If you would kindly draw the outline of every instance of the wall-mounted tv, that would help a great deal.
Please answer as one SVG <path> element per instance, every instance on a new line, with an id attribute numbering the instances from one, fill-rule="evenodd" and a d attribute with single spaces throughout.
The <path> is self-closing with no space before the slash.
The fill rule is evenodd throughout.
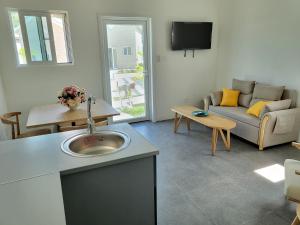
<path id="1" fill-rule="evenodd" d="M 172 22 L 172 26 L 171 43 L 172 50 L 186 50 L 207 49 L 211 49 L 212 30 L 213 24 L 212 22 Z"/>

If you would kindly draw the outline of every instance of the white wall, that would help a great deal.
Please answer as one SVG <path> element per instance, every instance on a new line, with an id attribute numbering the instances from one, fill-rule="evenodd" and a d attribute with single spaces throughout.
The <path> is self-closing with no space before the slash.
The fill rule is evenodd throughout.
<path id="1" fill-rule="evenodd" d="M 2 78 L 1 69 L 0 71 L 0 115 L 1 115 L 7 112 L 7 105 L 6 100 L 5 93 L 3 85 Z M 7 131 L 8 131 L 7 127 L 0 122 L 0 140 L 4 140 L 7 139 Z"/>
<path id="2" fill-rule="evenodd" d="M 22 111 L 23 115 L 22 119 L 23 129 L 26 122 L 28 110 L 33 106 L 52 103 L 56 102 L 56 97 L 57 91 L 66 85 L 71 84 L 77 84 L 82 87 L 86 88 L 98 97 L 102 97 L 102 91 L 99 34 L 98 30 L 97 13 L 111 15 L 120 15 L 124 16 L 131 15 L 130 11 L 131 7 L 126 1 L 112 0 L 97 0 L 81 1 L 59 0 L 0 0 L 0 32 L 1 36 L 0 49 L 0 59 L 3 63 L 3 79 L 6 90 L 8 106 L 8 111 Z M 28 9 L 61 10 L 67 10 L 69 13 L 73 47 L 75 62 L 75 66 L 37 66 L 25 68 L 17 68 L 13 42 L 10 33 L 8 18 L 5 7 L 11 7 Z"/>
<path id="3" fill-rule="evenodd" d="M 220 23 L 219 38 L 218 66 L 217 85 L 219 88 L 231 85 L 231 81 L 233 77 L 258 81 L 265 82 L 277 85 L 285 85 L 289 88 L 297 89 L 300 95 L 300 31 L 299 27 L 300 15 L 300 1 L 296 0 L 263 0 L 227 0 L 225 1 L 220 1 L 219 10 L 219 19 Z M 300 103 L 300 97 L 297 102 Z"/>
<path id="4" fill-rule="evenodd" d="M 198 103 L 199 99 L 215 88 L 215 74 L 217 51 L 216 41 L 217 33 L 217 5 L 216 0 L 188 0 L 184 1 L 178 0 L 155 0 L 151 1 L 145 0 L 97 0 L 81 1 L 59 0 L 0 0 L 0 32 L 3 40 L 0 44 L 0 59 L 3 63 L 3 79 L 6 89 L 8 108 L 11 112 L 17 110 L 23 112 L 23 126 L 26 121 L 28 111 L 32 106 L 51 103 L 56 101 L 56 92 L 65 85 L 75 83 L 90 90 L 98 97 L 102 97 L 102 72 L 100 58 L 100 49 L 97 19 L 97 14 L 119 16 L 148 16 L 153 18 L 154 54 L 155 93 L 156 97 L 157 116 L 159 120 L 171 118 L 172 114 L 169 109 L 171 105 L 186 103 Z M 75 62 L 75 66 L 39 66 L 24 68 L 17 68 L 15 55 L 11 38 L 9 24 L 5 7 L 10 7 L 30 9 L 68 10 L 69 14 Z M 185 59 L 182 52 L 174 52 L 170 50 L 170 24 L 171 20 L 206 21 L 211 21 L 215 22 L 213 49 L 205 51 L 197 51 L 194 59 L 190 55 Z"/>
<path id="5" fill-rule="evenodd" d="M 175 105 L 192 103 L 193 104 L 198 104 L 201 98 L 215 88 L 215 78 L 217 53 L 218 9 L 216 0 L 188 0 L 184 1 L 180 0 L 134 0 L 135 11 L 138 16 L 147 16 L 152 18 L 153 36 L 154 66 L 154 70 L 156 82 L 155 89 L 156 101 L 158 120 L 168 119 L 174 117 L 170 111 L 170 107 Z M 214 22 L 212 50 L 195 51 L 195 59 L 189 51 L 187 59 L 183 57 L 183 51 L 170 51 L 170 37 L 171 21 L 210 21 Z"/>

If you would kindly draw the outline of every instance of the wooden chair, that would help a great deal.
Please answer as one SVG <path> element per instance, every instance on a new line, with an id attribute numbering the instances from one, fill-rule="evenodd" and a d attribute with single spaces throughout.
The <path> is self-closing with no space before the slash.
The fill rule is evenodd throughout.
<path id="1" fill-rule="evenodd" d="M 73 127 L 72 124 L 73 123 L 63 124 L 58 127 L 58 131 L 61 132 L 70 131 L 72 130 L 87 129 L 87 125 L 86 122 L 75 122 L 75 124 Z M 101 126 L 105 126 L 108 125 L 108 121 L 106 120 L 101 120 L 99 121 L 95 120 L 95 126 L 97 127 Z"/>
<path id="2" fill-rule="evenodd" d="M 1 116 L 0 117 L 2 123 L 9 125 L 11 125 L 11 131 L 12 139 L 29 137 L 41 135 L 50 134 L 51 133 L 51 129 L 42 129 L 30 131 L 25 132 L 21 133 L 20 132 L 19 115 L 21 115 L 21 112 L 9 112 L 11 113 L 7 113 Z M 11 119 L 14 117 L 15 117 L 15 119 Z"/>
<path id="3" fill-rule="evenodd" d="M 295 219 L 293 220 L 292 225 L 300 225 L 300 161 L 288 159 L 285 162 L 285 178 L 286 176 L 285 183 L 285 196 L 286 194 L 288 200 L 298 203 Z M 300 143 L 294 142 L 293 141 L 292 146 L 293 146 L 300 150 Z"/>

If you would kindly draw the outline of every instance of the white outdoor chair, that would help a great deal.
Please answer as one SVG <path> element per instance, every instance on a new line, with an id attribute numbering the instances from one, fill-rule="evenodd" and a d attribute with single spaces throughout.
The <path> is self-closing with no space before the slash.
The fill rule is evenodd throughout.
<path id="1" fill-rule="evenodd" d="M 288 200 L 298 203 L 297 209 L 296 216 L 293 222 L 292 221 L 292 225 L 300 225 L 300 161 L 295 160 L 291 159 L 287 159 L 284 164 L 285 170 L 285 181 L 284 194 L 286 195 Z M 293 143 L 293 144 L 296 148 L 300 149 L 300 143 Z"/>

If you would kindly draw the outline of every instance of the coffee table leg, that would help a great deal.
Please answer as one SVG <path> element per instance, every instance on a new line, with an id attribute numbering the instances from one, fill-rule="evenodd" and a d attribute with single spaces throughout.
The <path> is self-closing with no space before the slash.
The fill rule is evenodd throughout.
<path id="1" fill-rule="evenodd" d="M 230 141 L 230 130 L 227 130 L 227 134 L 225 135 L 227 135 L 225 138 L 225 136 L 222 129 L 218 129 L 218 130 L 220 133 L 223 140 L 225 146 L 228 151 L 230 151 L 230 144 L 231 146 Z"/>
<path id="2" fill-rule="evenodd" d="M 227 148 L 230 152 L 231 148 L 231 139 L 230 134 L 231 134 L 230 130 L 227 130 Z"/>
<path id="3" fill-rule="evenodd" d="M 215 141 L 215 149 L 217 146 L 218 139 L 219 133 L 217 129 L 216 128 L 216 132 L 215 130 L 216 134 Z"/>
<path id="4" fill-rule="evenodd" d="M 212 153 L 213 157 L 215 155 L 217 142 L 218 136 L 218 130 L 215 128 L 213 128 L 212 134 L 212 138 L 211 142 L 212 140 L 211 146 L 212 144 L 211 148 L 212 146 Z"/>
<path id="5" fill-rule="evenodd" d="M 189 118 L 186 118 L 186 122 L 188 131 L 192 130 L 191 129 L 190 122 L 191 122 Z"/>
<path id="6" fill-rule="evenodd" d="M 183 116 L 181 114 L 179 118 L 178 117 L 178 113 L 175 113 L 174 126 L 174 133 L 176 133 L 180 124 L 181 120 Z"/>
<path id="7" fill-rule="evenodd" d="M 177 127 L 178 117 L 178 113 L 175 113 L 174 122 L 174 133 L 178 132 L 177 131 Z"/>

